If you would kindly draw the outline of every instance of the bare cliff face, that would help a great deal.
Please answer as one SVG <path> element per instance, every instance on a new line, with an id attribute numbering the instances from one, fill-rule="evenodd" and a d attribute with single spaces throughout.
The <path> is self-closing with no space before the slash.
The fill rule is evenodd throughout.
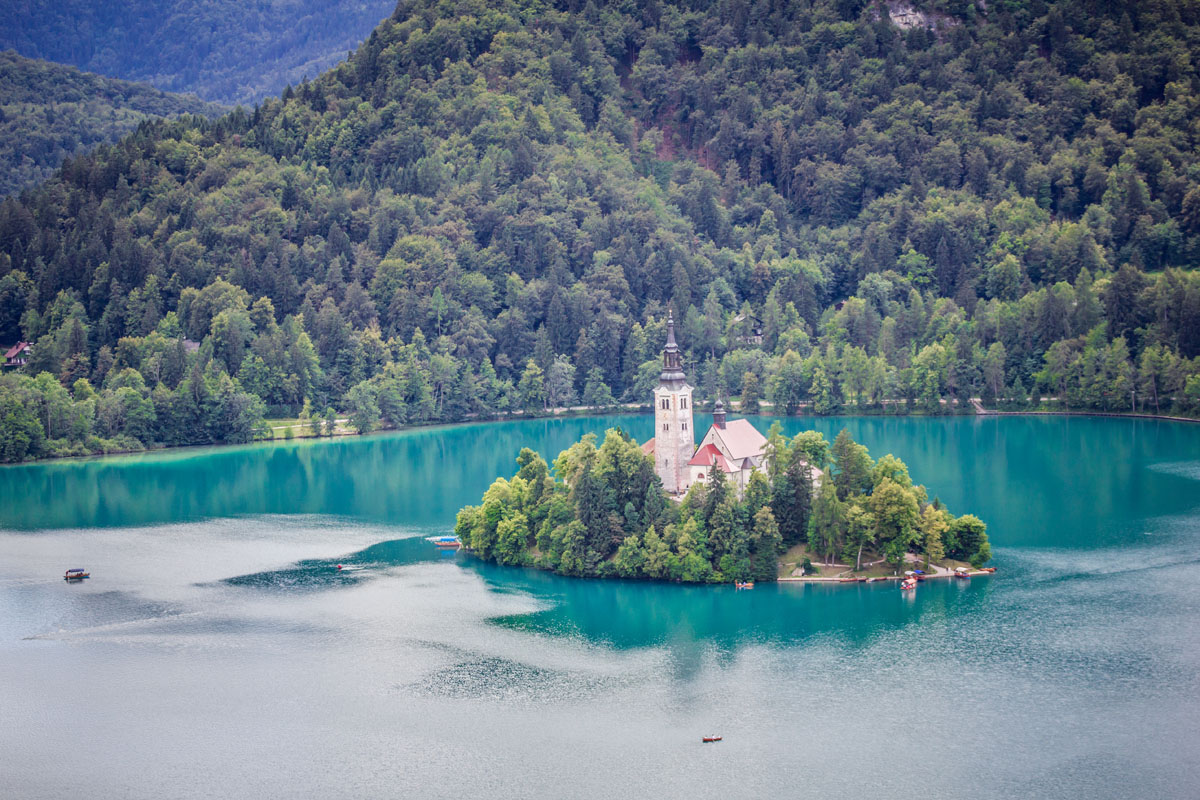
<path id="1" fill-rule="evenodd" d="M 908 3 L 902 2 L 885 2 L 885 6 L 892 24 L 902 30 L 909 30 L 915 28 L 923 28 L 934 31 L 940 31 L 956 26 L 959 22 L 945 15 L 920 10 Z"/>

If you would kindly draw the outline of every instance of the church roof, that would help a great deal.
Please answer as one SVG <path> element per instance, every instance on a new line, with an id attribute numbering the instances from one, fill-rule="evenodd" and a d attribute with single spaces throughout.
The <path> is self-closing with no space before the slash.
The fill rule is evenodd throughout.
<path id="1" fill-rule="evenodd" d="M 688 463 L 689 466 L 699 466 L 706 467 L 717 466 L 727 473 L 731 473 L 738 470 L 731 466 L 721 453 L 713 444 L 708 444 L 699 449 L 693 457 Z"/>
<path id="2" fill-rule="evenodd" d="M 641 450 L 644 454 L 651 455 L 655 454 L 655 438 L 651 438 L 641 445 Z"/>
<path id="3" fill-rule="evenodd" d="M 729 421 L 724 428 L 715 428 L 715 435 L 719 438 L 733 458 L 740 463 L 747 458 L 759 457 L 764 455 L 767 443 L 767 439 L 746 419 Z"/>

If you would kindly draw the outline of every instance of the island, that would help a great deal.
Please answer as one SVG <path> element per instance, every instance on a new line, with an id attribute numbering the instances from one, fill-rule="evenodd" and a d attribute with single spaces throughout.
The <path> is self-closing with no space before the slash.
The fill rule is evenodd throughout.
<path id="1" fill-rule="evenodd" d="M 570 576 L 637 578 L 695 583 L 772 581 L 780 579 L 854 580 L 914 573 L 949 575 L 968 566 L 979 569 L 992 557 L 985 524 L 973 514 L 956 517 L 922 486 L 914 484 L 903 461 L 888 453 L 877 460 L 844 429 L 831 444 L 817 431 L 804 431 L 787 438 L 776 421 L 765 437 L 747 420 L 728 421 L 718 400 L 710 429 L 695 446 L 690 386 L 685 381 L 669 317 L 663 370 L 655 396 L 655 438 L 641 445 L 621 429 L 608 429 L 599 445 L 592 433 L 557 455 L 552 465 L 530 448 L 521 449 L 514 477 L 495 479 L 478 504 L 459 510 L 454 533 L 478 558 L 504 565 L 534 566 Z"/>

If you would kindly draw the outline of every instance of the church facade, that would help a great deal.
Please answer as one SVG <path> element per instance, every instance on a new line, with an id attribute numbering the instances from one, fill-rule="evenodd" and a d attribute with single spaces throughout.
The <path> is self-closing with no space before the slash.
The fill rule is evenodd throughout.
<path id="1" fill-rule="evenodd" d="M 710 480 L 714 470 L 720 469 L 741 492 L 747 484 L 753 471 L 766 469 L 766 438 L 746 420 L 727 422 L 723 405 L 719 400 L 716 405 L 713 424 L 703 436 L 699 450 L 695 444 L 695 432 L 693 421 L 692 387 L 687 384 L 683 370 L 680 350 L 675 340 L 673 315 L 668 311 L 667 340 L 663 353 L 663 368 L 658 385 L 654 391 L 655 436 L 642 446 L 643 451 L 653 455 L 657 472 L 667 493 L 679 498 L 694 482 Z"/>

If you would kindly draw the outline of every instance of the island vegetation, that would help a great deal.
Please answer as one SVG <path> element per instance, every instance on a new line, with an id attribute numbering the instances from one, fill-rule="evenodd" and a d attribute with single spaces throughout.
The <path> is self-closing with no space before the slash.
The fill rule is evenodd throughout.
<path id="1" fill-rule="evenodd" d="M 1200 108 L 1200 17 L 1194 3 L 930 2 L 916 23 L 893 21 L 888 5 L 860 2 L 583 4 L 403 2 L 347 62 L 256 107 L 219 118 L 147 122 L 120 143 L 69 160 L 53 179 L 0 204 L 0 343 L 32 342 L 29 362 L 0 378 L 0 415 L 26 430 L 1 451 L 5 461 L 94 450 L 118 439 L 130 448 L 245 440 L 262 434 L 265 417 L 346 416 L 357 430 L 528 413 L 566 406 L 643 401 L 654 384 L 668 303 L 699 403 L 739 396 L 745 413 L 770 403 L 776 413 L 940 413 L 982 406 L 1200 414 L 1200 163 L 1194 121 Z"/>
<path id="2" fill-rule="evenodd" d="M 956 518 L 921 486 L 913 484 L 905 464 L 890 454 L 876 460 L 843 429 L 831 447 L 820 433 L 810 431 L 786 438 L 775 423 L 768 438 L 768 471 L 756 471 L 741 494 L 715 469 L 710 482 L 694 482 L 681 502 L 674 502 L 663 490 L 652 461 L 626 433 L 610 428 L 598 447 L 593 433 L 558 455 L 551 470 L 542 456 L 525 447 L 517 457 L 518 471 L 511 479 L 498 478 L 484 494 L 480 505 L 459 510 L 454 533 L 477 557 L 503 565 L 533 566 L 572 576 L 638 578 L 689 582 L 772 581 L 779 577 L 782 553 L 798 546 L 832 561 L 844 557 L 859 570 L 872 560 L 883 560 L 894 573 L 913 560 L 928 566 L 949 559 L 981 566 L 992 557 L 985 524 L 971 514 Z"/>

